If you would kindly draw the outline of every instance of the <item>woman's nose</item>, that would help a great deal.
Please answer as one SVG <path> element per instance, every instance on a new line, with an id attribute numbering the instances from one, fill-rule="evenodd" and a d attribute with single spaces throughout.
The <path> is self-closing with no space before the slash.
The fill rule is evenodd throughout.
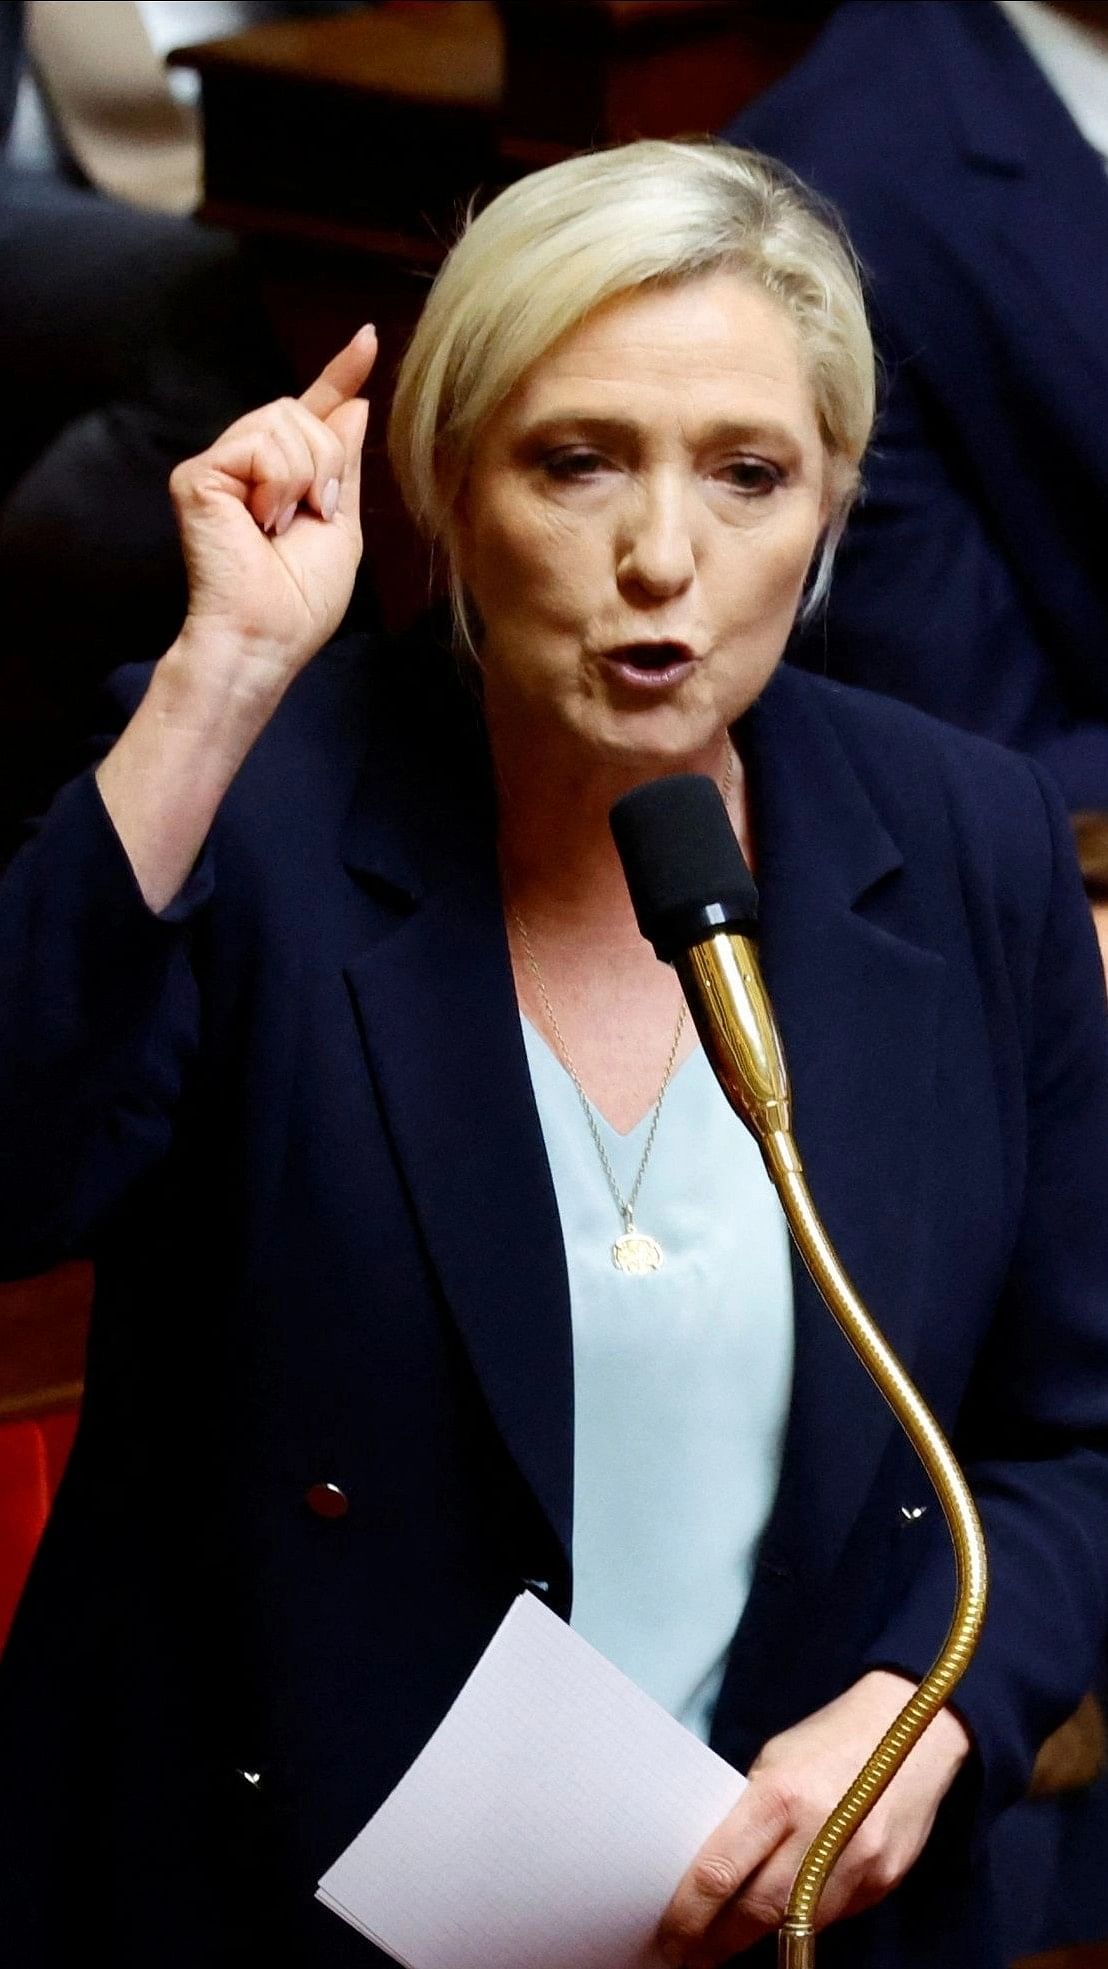
<path id="1" fill-rule="evenodd" d="M 636 500 L 626 517 L 617 565 L 620 587 L 636 587 L 654 599 L 663 599 L 681 593 L 694 579 L 696 568 L 694 545 L 683 488 L 671 484 L 646 489 L 643 498 Z"/>

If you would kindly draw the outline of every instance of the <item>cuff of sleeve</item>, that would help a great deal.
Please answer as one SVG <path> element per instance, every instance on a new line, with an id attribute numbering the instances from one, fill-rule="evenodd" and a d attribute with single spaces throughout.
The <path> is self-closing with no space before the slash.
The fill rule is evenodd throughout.
<path id="1" fill-rule="evenodd" d="M 970 1761 L 977 1773 L 974 1786 L 977 1808 L 987 1822 L 1024 1795 L 1030 1775 L 1030 1755 L 1010 1704 L 996 1687 L 988 1665 L 985 1636 L 981 1651 L 972 1659 L 949 1704 L 969 1731 L 976 1754 Z M 936 1631 L 935 1608 L 940 1606 L 944 1615 L 953 1602 L 948 1580 L 937 1584 L 937 1598 L 926 1586 L 901 1607 L 864 1655 L 864 1670 L 882 1669 L 903 1675 L 918 1683 L 927 1674 L 941 1646 L 942 1633 Z"/>

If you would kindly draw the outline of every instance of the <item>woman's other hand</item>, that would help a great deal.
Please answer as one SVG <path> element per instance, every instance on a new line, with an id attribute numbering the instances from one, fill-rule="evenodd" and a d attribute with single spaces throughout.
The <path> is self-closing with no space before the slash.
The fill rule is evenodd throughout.
<path id="1" fill-rule="evenodd" d="M 781 1925 L 788 1896 L 806 1848 L 903 1706 L 914 1685 L 898 1675 L 875 1670 L 822 1710 L 767 1743 L 751 1770 L 750 1781 L 736 1807 L 705 1844 L 683 1878 L 660 1925 L 659 1939 L 668 1961 L 713 1969 Z M 970 1750 L 969 1733 L 950 1711 L 940 1713 L 845 1850 L 829 1881 L 816 1918 L 820 1927 L 876 1904 L 900 1882 L 923 1849 L 939 1805 Z"/>
<path id="2" fill-rule="evenodd" d="M 302 667 L 335 632 L 347 608 L 361 551 L 359 512 L 360 463 L 369 406 L 358 395 L 372 369 L 377 349 L 375 330 L 367 325 L 336 355 L 299 399 L 283 398 L 246 415 L 229 427 L 205 452 L 177 466 L 170 483 L 189 578 L 189 609 L 176 652 L 197 674 L 215 670 L 223 682 L 232 665 L 236 691 L 249 690 L 271 706 Z"/>

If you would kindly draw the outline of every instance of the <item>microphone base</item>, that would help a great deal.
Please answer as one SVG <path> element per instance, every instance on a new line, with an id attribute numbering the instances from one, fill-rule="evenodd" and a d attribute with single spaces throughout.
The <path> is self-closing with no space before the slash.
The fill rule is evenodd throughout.
<path id="1" fill-rule="evenodd" d="M 816 1932 L 810 1927 L 794 1927 L 786 1925 L 779 1931 L 777 1963 L 779 1969 L 814 1969 Z"/>

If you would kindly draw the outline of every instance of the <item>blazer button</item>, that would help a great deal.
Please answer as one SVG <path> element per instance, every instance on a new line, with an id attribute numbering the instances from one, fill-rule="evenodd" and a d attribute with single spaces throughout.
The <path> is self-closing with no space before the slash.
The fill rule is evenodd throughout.
<path id="1" fill-rule="evenodd" d="M 345 1516 L 349 1510 L 349 1498 L 339 1486 L 329 1482 L 321 1482 L 311 1486 L 305 1494 L 305 1501 L 309 1509 L 316 1515 L 325 1519 L 337 1519 Z"/>

